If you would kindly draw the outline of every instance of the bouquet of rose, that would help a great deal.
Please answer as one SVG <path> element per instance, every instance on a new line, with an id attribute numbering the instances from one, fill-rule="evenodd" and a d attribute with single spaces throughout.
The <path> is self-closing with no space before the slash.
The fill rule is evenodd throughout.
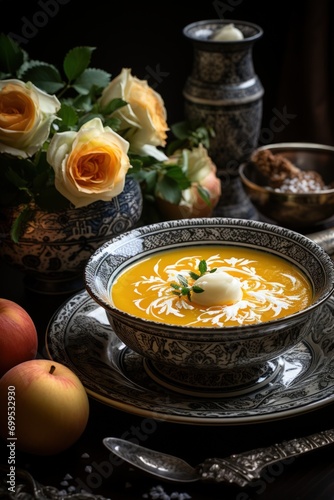
<path id="1" fill-rule="evenodd" d="M 12 239 L 17 242 L 26 222 L 32 218 L 36 208 L 48 211 L 62 210 L 70 206 L 81 207 L 99 200 L 109 201 L 123 191 L 126 175 L 134 175 L 140 183 L 145 201 L 168 215 L 169 205 L 180 207 L 186 207 L 185 216 L 201 216 L 200 206 L 212 209 L 220 197 L 220 182 L 216 175 L 216 168 L 208 155 L 210 131 L 200 126 L 190 126 L 186 122 L 172 126 L 175 139 L 167 145 L 168 132 L 167 115 L 162 97 L 144 81 L 132 76 L 130 69 L 125 68 L 113 80 L 108 72 L 90 67 L 94 47 L 77 47 L 69 51 L 64 59 L 62 72 L 51 64 L 30 59 L 27 53 L 15 42 L 5 35 L 0 36 L 0 206 L 22 206 L 22 210 L 12 229 Z"/>

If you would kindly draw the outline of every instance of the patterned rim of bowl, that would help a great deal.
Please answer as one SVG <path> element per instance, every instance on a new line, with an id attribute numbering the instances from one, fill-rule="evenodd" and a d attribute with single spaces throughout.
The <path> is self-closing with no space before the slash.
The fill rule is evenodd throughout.
<path id="1" fill-rule="evenodd" d="M 135 262 L 153 253 L 157 250 L 165 250 L 181 246 L 191 246 L 221 242 L 233 245 L 257 248 L 261 250 L 267 249 L 272 253 L 285 258 L 299 267 L 309 278 L 314 287 L 316 294 L 315 299 L 310 306 L 289 316 L 265 322 L 266 328 L 296 322 L 328 300 L 334 291 L 334 263 L 322 247 L 315 242 L 303 235 L 292 230 L 264 222 L 243 219 L 223 218 L 199 218 L 197 219 L 183 219 L 158 223 L 131 230 L 107 242 L 94 252 L 88 261 L 85 270 L 84 277 L 86 289 L 93 299 L 108 312 L 124 318 L 133 323 L 139 321 L 157 329 L 163 329 L 167 326 L 151 320 L 141 319 L 115 308 L 111 302 L 110 293 L 113 280 L 124 269 Z M 246 332 L 252 334 L 262 328 L 263 323 L 236 327 L 226 327 L 224 334 L 232 333 L 241 328 L 244 336 Z M 194 331 L 199 328 L 172 325 L 173 330 Z M 204 333 L 206 328 L 201 326 L 200 331 Z"/>

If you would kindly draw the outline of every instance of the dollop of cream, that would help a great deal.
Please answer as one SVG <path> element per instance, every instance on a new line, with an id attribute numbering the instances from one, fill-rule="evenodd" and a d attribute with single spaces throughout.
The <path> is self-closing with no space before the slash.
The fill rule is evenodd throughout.
<path id="1" fill-rule="evenodd" d="M 217 269 L 214 273 L 205 274 L 196 280 L 196 285 L 204 290 L 202 293 L 193 293 L 191 298 L 194 303 L 205 306 L 230 305 L 242 300 L 242 290 L 240 281 L 236 278 L 221 270 Z"/>
<path id="2" fill-rule="evenodd" d="M 216 41 L 231 41 L 240 40 L 244 39 L 243 33 L 231 23 L 226 25 L 222 28 L 214 35 L 212 39 Z"/>

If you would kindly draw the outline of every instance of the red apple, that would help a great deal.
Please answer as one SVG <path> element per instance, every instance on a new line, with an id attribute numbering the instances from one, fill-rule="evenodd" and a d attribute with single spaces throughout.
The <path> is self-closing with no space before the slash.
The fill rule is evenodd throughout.
<path id="1" fill-rule="evenodd" d="M 0 435 L 8 444 L 15 437 L 14 445 L 20 450 L 37 455 L 54 455 L 70 447 L 81 436 L 87 425 L 89 414 L 89 401 L 85 388 L 75 373 L 63 364 L 45 359 L 34 359 L 19 364 L 10 369 L 0 380 Z"/>
<path id="2" fill-rule="evenodd" d="M 26 310 L 18 304 L 13 301 L 4 298 L 0 298 L 0 377 L 7 371 L 14 366 L 22 362 L 35 358 L 37 353 L 38 339 L 36 328 L 32 319 Z"/>

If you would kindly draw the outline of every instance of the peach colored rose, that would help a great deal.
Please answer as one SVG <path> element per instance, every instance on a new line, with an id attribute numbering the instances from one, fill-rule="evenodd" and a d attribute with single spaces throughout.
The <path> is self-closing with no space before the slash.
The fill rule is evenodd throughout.
<path id="1" fill-rule="evenodd" d="M 60 107 L 60 103 L 56 97 L 47 94 L 39 89 L 31 83 L 25 83 L 19 80 L 12 79 L 0 81 L 0 153 L 8 153 L 15 156 L 26 158 L 33 155 L 38 150 L 39 150 L 48 137 L 52 121 L 56 118 L 56 114 Z"/>
<path id="2" fill-rule="evenodd" d="M 104 89 L 99 103 L 104 107 L 108 105 L 113 98 L 121 98 L 129 104 L 116 111 L 113 115 L 120 119 L 121 123 L 119 131 L 130 143 L 130 147 L 131 151 L 138 153 L 146 154 L 145 145 L 156 146 L 165 146 L 167 137 L 168 126 L 166 121 L 167 114 L 162 97 L 149 86 L 147 81 L 139 79 L 131 75 L 131 69 L 123 68 L 120 74 L 112 80 L 108 86 Z"/>
<path id="3" fill-rule="evenodd" d="M 82 126 L 78 132 L 69 131 L 55 134 L 50 143 L 47 153 L 47 160 L 54 169 L 55 173 L 55 185 L 58 191 L 64 196 L 76 207 L 84 206 L 99 200 L 108 201 L 122 192 L 128 170 L 131 166 L 127 155 L 129 143 L 116 133 L 109 127 L 104 127 L 99 118 L 94 118 Z"/>
<path id="4" fill-rule="evenodd" d="M 197 148 L 190 150 L 177 151 L 173 156 L 169 158 L 168 163 L 179 163 L 182 156 L 186 153 L 188 158 L 187 167 L 187 175 L 192 184 L 191 187 L 182 192 L 182 198 L 179 205 L 175 205 L 170 203 L 158 196 L 157 200 L 158 206 L 165 217 L 171 219 L 201 217 L 207 217 L 212 215 L 213 210 L 217 204 L 221 195 L 221 183 L 216 174 L 216 166 L 210 158 L 206 149 L 201 143 Z M 205 191 L 210 201 L 209 204 L 202 198 L 198 189 L 199 185 Z"/>

